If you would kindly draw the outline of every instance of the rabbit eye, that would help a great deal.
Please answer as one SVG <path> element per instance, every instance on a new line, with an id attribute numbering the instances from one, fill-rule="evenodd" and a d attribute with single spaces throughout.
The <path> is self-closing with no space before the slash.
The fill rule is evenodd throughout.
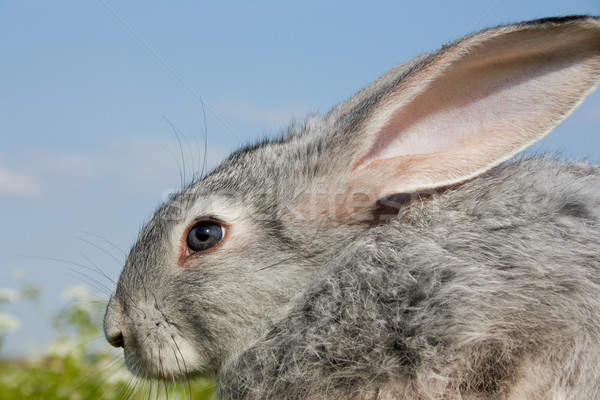
<path id="1" fill-rule="evenodd" d="M 217 223 L 212 221 L 203 221 L 194 225 L 187 235 L 187 247 L 193 252 L 198 252 L 206 250 L 215 246 L 222 241 L 225 233 L 225 229 Z"/>

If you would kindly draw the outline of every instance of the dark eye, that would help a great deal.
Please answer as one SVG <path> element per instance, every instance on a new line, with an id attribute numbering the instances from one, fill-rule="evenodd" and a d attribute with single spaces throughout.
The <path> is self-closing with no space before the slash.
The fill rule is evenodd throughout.
<path id="1" fill-rule="evenodd" d="M 209 221 L 202 221 L 193 226 L 189 232 L 187 238 L 187 245 L 192 252 L 198 252 L 206 250 L 215 246 L 223 239 L 225 231 L 222 226 L 215 222 Z"/>

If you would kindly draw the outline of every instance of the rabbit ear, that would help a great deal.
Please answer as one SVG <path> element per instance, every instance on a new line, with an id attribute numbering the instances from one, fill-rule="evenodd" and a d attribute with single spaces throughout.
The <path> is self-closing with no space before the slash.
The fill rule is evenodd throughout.
<path id="1" fill-rule="evenodd" d="M 600 78 L 600 20 L 588 17 L 572 17 L 536 21 L 493 29 L 469 36 L 419 60 L 406 70 L 388 73 L 327 116 L 336 120 L 344 132 L 330 141 L 331 157 L 351 160 L 350 170 L 348 193 L 366 192 L 370 198 L 381 199 L 387 195 L 439 188 L 468 180 L 499 164 L 542 138 L 570 114 L 597 85 Z"/>

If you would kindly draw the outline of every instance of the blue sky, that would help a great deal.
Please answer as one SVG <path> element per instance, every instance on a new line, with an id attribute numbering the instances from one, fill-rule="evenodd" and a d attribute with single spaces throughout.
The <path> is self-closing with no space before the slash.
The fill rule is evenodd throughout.
<path id="1" fill-rule="evenodd" d="M 14 304 L 0 310 L 20 317 L 20 329 L 8 335 L 2 354 L 17 355 L 45 348 L 52 336 L 45 319 L 62 303 L 60 294 L 68 287 L 81 284 L 68 264 L 34 257 L 49 257 L 89 265 L 88 258 L 115 280 L 122 265 L 95 246 L 103 248 L 122 261 L 123 254 L 89 232 L 103 237 L 127 252 L 144 222 L 169 193 L 181 186 L 179 165 L 186 164 L 188 178 L 203 151 L 204 122 L 199 96 L 207 103 L 208 164 L 213 166 L 231 150 L 263 137 L 280 134 L 292 118 L 300 119 L 312 112 L 323 113 L 398 63 L 471 32 L 499 24 L 556 15 L 600 13 L 599 0 L 543 1 L 492 0 L 464 1 L 382 1 L 222 2 L 66 1 L 0 0 L 0 222 L 0 288 L 16 288 L 15 270 L 28 282 L 43 284 L 43 314 L 28 305 Z M 600 94 L 597 90 L 575 114 L 535 148 L 550 151 L 562 150 L 566 155 L 600 161 Z M 171 123 L 187 137 L 183 162 Z"/>

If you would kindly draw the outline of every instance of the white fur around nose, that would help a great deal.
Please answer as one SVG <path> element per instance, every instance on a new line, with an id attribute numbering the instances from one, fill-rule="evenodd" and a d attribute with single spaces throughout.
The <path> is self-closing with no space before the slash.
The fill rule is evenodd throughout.
<path id="1" fill-rule="evenodd" d="M 130 369 L 140 372 L 144 375 L 168 379 L 185 377 L 191 372 L 199 369 L 206 361 L 190 341 L 158 308 L 154 302 L 143 302 L 138 304 L 139 310 L 144 312 L 145 318 L 136 321 L 135 330 L 135 336 L 141 340 L 134 347 L 129 349 L 131 357 L 127 357 L 128 350 L 126 345 L 126 361 Z"/>

